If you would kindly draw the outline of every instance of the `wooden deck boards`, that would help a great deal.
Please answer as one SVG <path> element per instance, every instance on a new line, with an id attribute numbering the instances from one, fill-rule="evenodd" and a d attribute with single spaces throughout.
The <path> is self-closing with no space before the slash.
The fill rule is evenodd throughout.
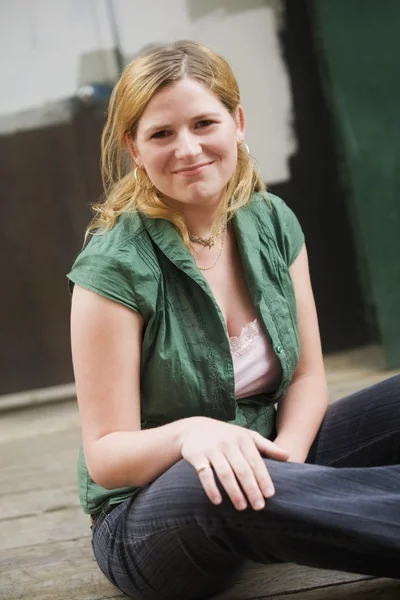
<path id="1" fill-rule="evenodd" d="M 78 411 L 74 402 L 60 402 L 1 414 L 0 444 L 0 600 L 11 600 L 110 600 L 124 597 L 104 578 L 94 561 L 90 545 L 90 533 L 88 517 L 83 514 L 78 503 L 76 488 L 76 460 L 80 439 Z M 340 600 L 348 598 L 352 600 L 398 600 L 400 596 L 400 581 L 368 578 L 358 575 L 311 569 L 289 565 L 253 566 L 234 589 L 215 597 L 215 600 Z M 382 370 L 379 353 L 370 351 L 331 357 L 326 360 L 330 388 L 333 399 L 391 375 Z"/>

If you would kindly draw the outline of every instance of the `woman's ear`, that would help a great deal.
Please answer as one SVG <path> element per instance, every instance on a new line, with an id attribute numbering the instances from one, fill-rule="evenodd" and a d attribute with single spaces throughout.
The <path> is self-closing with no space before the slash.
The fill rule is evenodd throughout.
<path id="1" fill-rule="evenodd" d="M 125 135 L 125 141 L 130 155 L 131 155 L 132 159 L 137 166 L 141 166 L 141 161 L 140 156 L 137 149 L 136 144 L 132 137 L 130 133 L 126 132 Z"/>
<path id="2" fill-rule="evenodd" d="M 238 143 L 243 143 L 243 142 L 245 138 L 245 129 L 246 131 L 245 122 L 244 108 L 240 105 L 239 104 L 236 110 L 235 118 L 237 129 L 237 139 Z"/>

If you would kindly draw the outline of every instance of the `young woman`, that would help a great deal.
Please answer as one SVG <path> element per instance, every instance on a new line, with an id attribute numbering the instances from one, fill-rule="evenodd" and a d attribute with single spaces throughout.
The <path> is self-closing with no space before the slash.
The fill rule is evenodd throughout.
<path id="1" fill-rule="evenodd" d="M 102 142 L 105 201 L 96 207 L 97 215 L 88 232 L 90 241 L 77 259 L 69 276 L 72 287 L 72 350 L 84 442 L 79 462 L 79 489 L 83 509 L 93 517 L 93 549 L 100 568 L 120 590 L 137 599 L 199 599 L 231 586 L 249 559 L 258 562 L 284 561 L 395 578 L 400 574 L 400 379 L 395 377 L 327 407 L 328 399 L 319 334 L 302 230 L 292 211 L 278 198 L 267 194 L 245 144 L 245 120 L 237 83 L 227 61 L 199 43 L 184 41 L 150 50 L 127 66 L 113 92 Z"/>

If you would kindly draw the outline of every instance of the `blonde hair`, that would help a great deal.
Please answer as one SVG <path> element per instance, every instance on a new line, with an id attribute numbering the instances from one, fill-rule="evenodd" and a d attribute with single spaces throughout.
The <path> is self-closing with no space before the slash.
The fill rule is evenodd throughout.
<path id="1" fill-rule="evenodd" d="M 163 202 L 162 195 L 153 185 L 147 175 L 140 171 L 140 182 L 135 179 L 126 140 L 126 133 L 135 137 L 140 119 L 149 101 L 159 90 L 184 78 L 193 78 L 215 94 L 234 118 L 240 101 L 239 89 L 235 76 L 226 60 L 202 44 L 192 41 L 178 41 L 170 44 L 149 49 L 130 63 L 123 72 L 111 95 L 107 119 L 101 138 L 101 161 L 104 196 L 103 202 L 93 206 L 95 216 L 87 231 L 87 235 L 111 229 L 120 215 L 126 212 L 139 211 L 153 218 L 162 218 L 174 223 L 186 246 L 190 245 L 187 229 L 182 217 Z M 223 201 L 214 227 L 216 231 L 220 226 L 221 219 L 230 219 L 237 209 L 247 204 L 254 192 L 266 189 L 255 165 L 244 146 L 240 145 L 238 149 L 237 167 L 227 186 Z"/>

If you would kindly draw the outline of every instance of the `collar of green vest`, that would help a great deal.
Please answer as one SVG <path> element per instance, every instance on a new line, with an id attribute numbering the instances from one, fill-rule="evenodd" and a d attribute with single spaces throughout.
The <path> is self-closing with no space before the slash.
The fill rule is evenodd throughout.
<path id="1" fill-rule="evenodd" d="M 256 301 L 261 297 L 262 275 L 262 267 L 260 257 L 260 240 L 259 225 L 260 215 L 259 208 L 254 205 L 262 202 L 268 208 L 267 200 L 262 196 L 256 193 L 247 205 L 237 210 L 232 219 L 232 224 L 234 229 L 247 282 L 252 298 Z M 198 268 L 191 252 L 185 247 L 177 230 L 170 222 L 163 219 L 154 219 L 141 214 L 141 219 L 144 227 L 153 241 L 167 258 L 178 268 L 194 280 L 210 295 L 210 289 L 206 280 Z"/>

